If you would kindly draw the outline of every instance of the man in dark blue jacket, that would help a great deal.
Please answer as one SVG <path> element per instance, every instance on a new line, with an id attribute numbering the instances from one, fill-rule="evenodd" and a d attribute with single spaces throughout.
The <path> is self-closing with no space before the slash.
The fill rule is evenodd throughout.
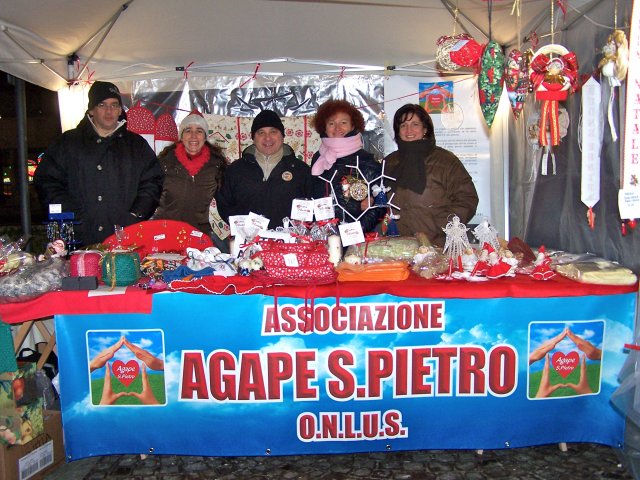
<path id="1" fill-rule="evenodd" d="M 41 201 L 47 211 L 50 204 L 61 204 L 63 212 L 73 212 L 80 223 L 75 228 L 76 239 L 87 245 L 101 242 L 114 232 L 114 225 L 126 226 L 150 218 L 158 203 L 162 189 L 163 174 L 154 152 L 144 138 L 127 130 L 119 90 L 113 83 L 96 81 L 90 88 L 87 114 L 75 129 L 66 132 L 48 148 L 35 173 L 34 182 Z"/>
<path id="2" fill-rule="evenodd" d="M 233 162 L 226 170 L 222 187 L 217 193 L 216 198 L 219 213 L 227 222 L 232 215 L 246 215 L 251 212 L 262 215 L 270 220 L 269 228 L 273 229 L 283 224 L 283 218 L 290 217 L 292 200 L 296 198 L 312 198 L 313 182 L 309 166 L 295 156 L 292 148 L 284 143 L 284 126 L 276 113 L 270 110 L 264 110 L 257 115 L 252 124 L 251 133 L 254 143 L 243 151 L 241 158 Z"/>

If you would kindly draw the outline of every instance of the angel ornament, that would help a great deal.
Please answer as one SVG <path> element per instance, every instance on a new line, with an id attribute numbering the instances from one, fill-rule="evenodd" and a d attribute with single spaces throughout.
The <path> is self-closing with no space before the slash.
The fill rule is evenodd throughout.
<path id="1" fill-rule="evenodd" d="M 602 48 L 603 56 L 598 65 L 601 74 L 608 79 L 610 90 L 607 112 L 607 117 L 613 141 L 617 141 L 618 137 L 615 126 L 613 109 L 615 94 L 615 87 L 619 87 L 627 74 L 629 61 L 629 51 L 628 42 L 624 31 L 616 29 L 608 38 L 606 45 Z"/>
<path id="2" fill-rule="evenodd" d="M 489 223 L 488 219 L 484 218 L 473 230 L 472 232 L 474 236 L 478 241 L 480 245 L 487 243 L 492 246 L 494 250 L 498 251 L 500 248 L 498 237 L 498 231 L 491 225 Z"/>
<path id="3" fill-rule="evenodd" d="M 452 220 L 443 229 L 446 235 L 446 239 L 443 251 L 444 253 L 449 255 L 449 277 L 454 271 L 463 272 L 462 260 L 462 256 L 470 246 L 467 235 L 468 228 L 462 223 L 460 221 L 459 217 L 454 215 Z"/>
<path id="4" fill-rule="evenodd" d="M 607 77 L 611 86 L 614 87 L 620 86 L 627 73 L 629 61 L 629 51 L 628 42 L 624 31 L 620 30 L 615 30 L 608 38 L 606 45 L 602 48 L 603 56 L 598 65 L 603 76 Z"/>

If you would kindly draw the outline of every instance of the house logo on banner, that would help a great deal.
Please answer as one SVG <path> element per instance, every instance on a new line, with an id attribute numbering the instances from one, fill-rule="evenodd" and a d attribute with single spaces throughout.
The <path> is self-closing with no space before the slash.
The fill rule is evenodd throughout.
<path id="1" fill-rule="evenodd" d="M 528 399 L 557 398 L 584 395 L 594 395 L 600 393 L 601 383 L 601 373 L 602 351 L 598 346 L 604 343 L 604 321 L 575 321 L 573 322 L 532 322 L 529 327 L 529 352 Z"/>
<path id="2" fill-rule="evenodd" d="M 164 368 L 164 336 L 162 330 L 101 330 L 87 332 L 87 346 L 90 375 L 90 395 L 92 404 L 98 406 L 121 406 L 166 405 L 166 394 Z"/>

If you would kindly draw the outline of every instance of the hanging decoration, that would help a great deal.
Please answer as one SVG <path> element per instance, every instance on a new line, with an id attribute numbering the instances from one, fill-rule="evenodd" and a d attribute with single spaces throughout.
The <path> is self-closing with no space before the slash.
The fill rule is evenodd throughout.
<path id="1" fill-rule="evenodd" d="M 161 114 L 155 122 L 155 144 L 154 151 L 158 154 L 168 145 L 178 142 L 179 138 L 178 129 L 175 121 L 172 115 L 166 112 Z"/>
<path id="2" fill-rule="evenodd" d="M 622 30 L 616 29 L 609 36 L 606 44 L 602 49 L 603 57 L 600 61 L 598 67 L 602 75 L 607 78 L 610 88 L 610 94 L 608 102 L 607 117 L 613 142 L 616 142 L 618 138 L 613 113 L 613 107 L 615 96 L 616 87 L 619 87 L 627 74 L 629 62 L 629 47 L 626 35 Z"/>
<path id="3" fill-rule="evenodd" d="M 496 41 L 490 41 L 487 45 L 482 55 L 480 63 L 480 72 L 478 80 L 478 87 L 481 110 L 488 127 L 490 128 L 493 122 L 498 106 L 503 86 L 503 78 L 505 59 L 501 46 Z"/>
<path id="4" fill-rule="evenodd" d="M 522 29 L 521 20 L 521 0 L 514 0 L 512 8 L 511 15 L 516 15 L 517 43 L 518 47 L 510 52 L 506 60 L 504 76 L 507 93 L 515 120 L 518 120 L 523 109 L 526 96 L 529 92 L 529 77 L 528 73 L 529 61 L 532 55 L 531 49 L 522 54 L 520 49 L 522 44 L 520 33 Z"/>
<path id="5" fill-rule="evenodd" d="M 484 46 L 476 41 L 473 37 L 466 33 L 456 35 L 442 36 L 437 40 L 436 57 L 437 63 L 440 69 L 454 71 L 463 68 L 469 68 L 477 70 L 483 50 Z"/>
<path id="6" fill-rule="evenodd" d="M 126 114 L 127 120 L 127 129 L 132 132 L 141 135 L 149 144 L 151 148 L 154 148 L 155 118 L 152 112 L 148 109 L 140 105 L 138 101 L 133 107 L 128 110 Z"/>
<path id="7" fill-rule="evenodd" d="M 480 59 L 484 46 L 480 44 L 468 33 L 456 34 L 456 28 L 458 21 L 458 17 L 459 9 L 456 2 L 456 6 L 453 13 L 453 25 L 452 34 L 441 36 L 436 43 L 436 60 L 439 68 L 445 70 L 454 71 L 460 68 L 471 68 L 477 71 Z"/>
<path id="8" fill-rule="evenodd" d="M 582 114 L 581 137 L 582 162 L 581 167 L 581 200 L 588 208 L 587 216 L 589 227 L 593 230 L 595 226 L 595 215 L 592 208 L 600 199 L 600 153 L 602 146 L 602 127 L 600 107 L 601 99 L 601 91 L 600 84 L 592 77 L 582 85 Z"/>
<path id="9" fill-rule="evenodd" d="M 538 168 L 538 164 L 540 164 L 541 175 L 547 175 L 548 169 L 548 163 L 551 159 L 552 169 L 552 174 L 556 173 L 555 155 L 548 145 L 541 150 L 540 134 L 540 113 L 535 111 L 530 115 L 528 115 L 526 128 L 525 132 L 527 141 L 532 148 L 534 159 L 529 180 L 530 181 L 534 179 Z M 561 139 L 567 136 L 570 120 L 567 110 L 563 107 L 559 107 L 558 112 L 559 134 Z M 538 149 L 541 151 L 540 157 L 540 161 L 538 161 Z"/>
<path id="10" fill-rule="evenodd" d="M 505 66 L 504 78 L 507 95 L 509 99 L 514 117 L 517 121 L 524 107 L 525 99 L 529 89 L 528 62 L 528 53 L 523 54 L 519 49 L 514 49 L 509 54 Z"/>
<path id="11" fill-rule="evenodd" d="M 578 62 L 575 53 L 569 51 L 561 45 L 550 44 L 540 48 L 533 56 L 529 69 L 530 75 L 530 81 L 535 91 L 535 99 L 541 101 L 541 109 L 539 129 L 539 140 L 549 156 L 550 147 L 559 145 L 561 139 L 559 115 L 559 102 L 566 100 L 575 87 L 578 79 Z"/>

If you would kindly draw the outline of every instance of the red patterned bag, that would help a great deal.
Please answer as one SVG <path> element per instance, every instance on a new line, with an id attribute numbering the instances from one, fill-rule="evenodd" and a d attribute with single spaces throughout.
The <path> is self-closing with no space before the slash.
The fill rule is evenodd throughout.
<path id="1" fill-rule="evenodd" d="M 267 276 L 278 283 L 300 285 L 314 285 L 334 282 L 337 276 L 334 267 L 329 261 L 328 251 L 325 243 L 321 241 L 309 243 L 283 243 L 272 241 L 260 241 L 261 251 L 254 255 L 262 259 Z"/>

